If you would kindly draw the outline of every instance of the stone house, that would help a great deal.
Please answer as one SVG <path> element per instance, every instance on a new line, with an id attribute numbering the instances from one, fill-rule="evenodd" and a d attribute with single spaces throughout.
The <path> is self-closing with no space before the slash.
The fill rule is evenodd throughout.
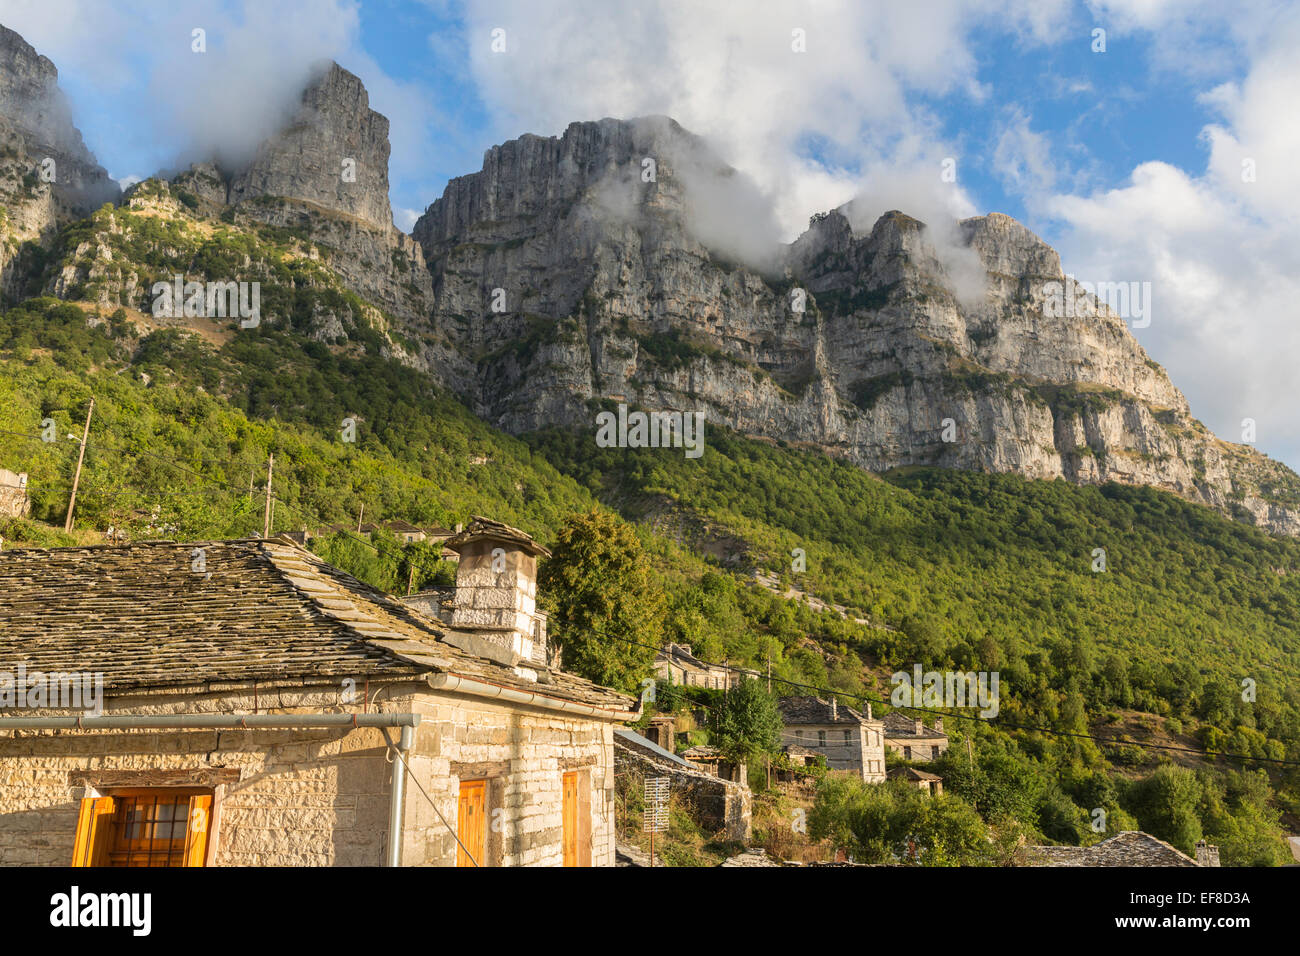
<path id="1" fill-rule="evenodd" d="M 748 768 L 745 762 L 728 759 L 718 748 L 708 745 L 696 745 L 681 752 L 680 756 L 688 762 L 705 773 L 748 786 Z"/>
<path id="2" fill-rule="evenodd" d="M 670 715 L 657 715 L 649 720 L 648 725 L 643 732 L 644 737 L 669 752 L 676 752 L 676 719 Z"/>
<path id="3" fill-rule="evenodd" d="M 784 725 L 783 743 L 807 749 L 825 758 L 828 769 L 856 772 L 866 782 L 883 782 L 886 778 L 883 721 L 873 718 L 870 703 L 864 714 L 846 706 L 840 706 L 834 697 L 828 702 L 816 696 L 794 696 L 779 698 L 778 705 Z"/>
<path id="4" fill-rule="evenodd" d="M 796 744 L 785 744 L 782 748 L 782 752 L 786 759 L 787 769 L 778 768 L 775 772 L 776 780 L 784 783 L 807 784 L 810 780 L 810 772 L 808 768 L 813 768 L 825 764 L 825 757 L 813 750 Z"/>
<path id="5" fill-rule="evenodd" d="M 0 551 L 0 762 L 0 864 L 87 865 L 614 865 L 614 728 L 637 716 L 635 699 L 548 667 L 534 631 L 512 632 L 507 621 L 529 621 L 536 547 L 526 536 L 506 542 L 495 526 L 469 529 L 459 543 L 467 554 L 490 559 L 467 566 L 461 603 L 476 617 L 451 627 L 339 571 L 285 538 Z M 506 560 L 491 564 L 492 549 L 500 547 Z"/>
<path id="6" fill-rule="evenodd" d="M 943 795 L 942 780 L 940 776 L 910 767 L 897 767 L 886 772 L 888 779 L 901 779 L 932 796 Z"/>
<path id="7" fill-rule="evenodd" d="M 731 675 L 726 669 L 705 663 L 692 654 L 690 645 L 671 643 L 655 655 L 654 670 L 657 679 L 674 685 L 703 687 L 717 689 L 727 689 L 730 685 Z"/>
<path id="8" fill-rule="evenodd" d="M 659 680 L 675 685 L 701 687 L 728 690 L 738 685 L 740 680 L 750 676 L 758 676 L 757 673 L 701 661 L 693 655 L 690 645 L 671 643 L 656 654 L 654 672 Z"/>
<path id="9" fill-rule="evenodd" d="M 22 518 L 30 513 L 31 503 L 28 491 L 28 475 L 24 473 L 16 473 L 0 467 L 0 516 Z"/>
<path id="10" fill-rule="evenodd" d="M 937 758 L 948 749 L 948 738 L 943 729 L 943 718 L 936 718 L 931 726 L 926 726 L 921 718 L 914 718 L 897 710 L 884 716 L 886 746 L 903 756 L 905 760 L 920 761 L 929 761 Z"/>
<path id="11" fill-rule="evenodd" d="M 752 838 L 752 795 L 747 783 L 711 773 L 680 756 L 669 752 L 628 728 L 618 728 L 614 731 L 615 763 L 617 774 L 627 780 L 643 781 L 646 776 L 665 776 L 669 778 L 672 796 L 689 812 L 699 825 L 709 830 L 722 831 L 728 840 L 747 842 Z"/>

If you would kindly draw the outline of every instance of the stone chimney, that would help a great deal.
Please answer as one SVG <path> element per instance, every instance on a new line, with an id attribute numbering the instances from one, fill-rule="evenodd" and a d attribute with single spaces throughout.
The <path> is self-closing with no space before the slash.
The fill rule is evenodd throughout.
<path id="1" fill-rule="evenodd" d="M 551 554 L 527 534 L 504 524 L 474 515 L 469 527 L 448 539 L 445 545 L 459 554 L 455 593 L 451 603 L 450 625 L 454 628 L 477 632 L 480 637 L 509 648 L 524 660 L 540 666 L 548 665 L 546 615 L 536 610 L 536 558 Z"/>
<path id="2" fill-rule="evenodd" d="M 872 705 L 870 702 L 867 702 L 866 707 L 866 713 L 865 715 L 868 720 L 873 720 Z"/>
<path id="3" fill-rule="evenodd" d="M 831 702 L 831 713 L 832 721 L 838 720 L 837 702 L 837 698 L 832 695 Z"/>
<path id="4" fill-rule="evenodd" d="M 914 731 L 916 736 L 922 736 L 924 733 L 924 727 L 922 718 L 916 718 L 914 722 Z"/>
<path id="5" fill-rule="evenodd" d="M 1196 860 L 1198 864 L 1203 867 L 1220 867 L 1219 849 L 1217 845 L 1210 845 L 1205 840 L 1201 840 L 1196 843 Z"/>
<path id="6" fill-rule="evenodd" d="M 944 727 L 943 718 L 941 717 L 934 720 L 934 724 L 935 730 L 939 733 L 944 733 Z"/>

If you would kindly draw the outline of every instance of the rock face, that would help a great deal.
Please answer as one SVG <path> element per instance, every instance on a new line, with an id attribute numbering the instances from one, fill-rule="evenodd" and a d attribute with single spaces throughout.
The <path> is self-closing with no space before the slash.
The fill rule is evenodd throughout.
<path id="1" fill-rule="evenodd" d="M 72 121 L 71 112 L 59 87 L 57 69 L 15 32 L 0 25 L 0 203 L 6 214 L 0 225 L 0 287 L 9 292 L 15 280 L 14 271 L 17 244 L 30 240 L 44 242 L 60 224 L 85 215 L 105 202 L 115 201 L 120 194 L 118 186 L 95 160 Z"/>
<path id="2" fill-rule="evenodd" d="M 332 212 L 350 215 L 385 230 L 393 225 L 388 195 L 389 123 L 385 117 L 369 108 L 368 94 L 359 78 L 332 62 L 303 90 L 301 108 L 292 122 L 276 136 L 264 143 L 248 166 L 230 178 L 227 201 L 235 205 L 262 197 L 280 197 L 312 203 Z"/>
<path id="3" fill-rule="evenodd" d="M 367 91 L 360 79 L 334 62 L 323 65 L 302 93 L 299 111 L 281 131 L 261 144 L 252 160 L 235 170 L 225 169 L 216 162 L 198 163 L 171 179 L 172 186 L 193 196 L 208 213 L 230 210 L 239 218 L 300 231 L 317 243 L 329 264 L 357 294 L 392 318 L 399 332 L 423 329 L 432 294 L 431 279 L 420 246 L 393 225 L 388 193 L 389 123 L 386 117 L 370 109 Z M 457 364 L 457 358 L 437 342 L 415 341 L 396 356 L 411 365 L 428 370 L 432 362 Z M 316 333 L 322 339 L 332 338 L 339 330 L 331 317 L 324 317 Z"/>
<path id="4" fill-rule="evenodd" d="M 119 187 L 96 162 L 73 123 L 68 105 L 58 86 L 58 73 L 51 61 L 40 55 L 15 32 L 0 25 L 0 125 L 3 129 L 5 143 L 14 148 L 20 143 L 28 158 L 38 166 L 46 159 L 54 160 L 50 182 L 57 200 L 72 214 L 82 214 L 118 197 Z"/>
<path id="5" fill-rule="evenodd" d="M 952 239 L 897 211 L 861 223 L 851 204 L 818 217 L 797 241 L 767 254 L 746 235 L 751 220 L 761 225 L 742 178 L 711 155 L 702 142 L 666 118 L 572 124 L 560 138 L 526 136 L 488 151 L 481 172 L 453 180 L 413 229 L 433 276 L 435 330 L 475 364 L 443 367 L 443 376 L 495 425 L 517 433 L 557 423 L 596 431 L 591 400 L 623 401 L 650 410 L 705 411 L 706 420 L 754 435 L 817 446 L 875 471 L 918 464 L 999 471 L 1085 483 L 1116 481 L 1161 487 L 1283 533 L 1300 533 L 1300 478 L 1250 449 L 1219 441 L 1191 416 L 1187 402 L 1117 316 L 1101 304 L 1086 315 L 1066 314 L 1050 301 L 1053 283 L 1078 294 L 1051 248 L 1009 217 L 995 214 L 954 224 Z"/>
<path id="6" fill-rule="evenodd" d="M 515 434 L 557 424 L 594 431 L 597 405 L 622 402 L 651 411 L 703 412 L 707 423 L 824 450 L 876 471 L 917 464 L 1015 473 L 1082 483 L 1117 481 L 1163 488 L 1278 532 L 1300 535 L 1300 477 L 1247 447 L 1221 442 L 1192 417 L 1185 399 L 1109 308 L 1061 311 L 1050 290 L 1077 297 L 1053 250 L 1017 222 L 998 214 L 930 227 L 900 212 L 868 215 L 851 204 L 815 217 L 806 233 L 787 246 L 767 239 L 771 215 L 757 189 L 711 153 L 706 143 L 666 117 L 574 123 L 559 137 L 525 136 L 487 151 L 481 172 L 454 179 L 407 236 L 393 227 L 388 199 L 388 121 L 371 109 L 361 80 L 331 63 L 304 90 L 298 115 L 237 171 L 202 163 L 172 179 L 170 194 L 193 214 L 292 228 L 365 300 L 396 358 L 434 374 L 490 422 Z M 73 127 L 52 65 L 11 31 L 0 28 L 0 229 L 0 281 L 10 290 L 22 239 L 47 237 L 56 225 L 118 194 Z M 312 333 L 325 342 L 341 334 L 337 316 L 323 315 Z M 45 155 L 55 159 L 56 182 L 43 184 L 32 170 Z"/>

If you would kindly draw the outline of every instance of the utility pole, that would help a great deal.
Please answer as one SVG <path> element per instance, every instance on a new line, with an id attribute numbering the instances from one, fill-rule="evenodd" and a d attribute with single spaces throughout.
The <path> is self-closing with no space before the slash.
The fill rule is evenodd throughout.
<path id="1" fill-rule="evenodd" d="M 65 533 L 70 533 L 72 528 L 74 508 L 84 456 L 85 447 L 88 439 L 88 432 L 94 405 L 93 396 L 90 401 L 78 458 L 71 495 L 65 522 Z"/>
<path id="2" fill-rule="evenodd" d="M 413 560 L 409 566 L 408 586 L 407 595 L 413 594 L 414 586 L 415 565 Z"/>
<path id="3" fill-rule="evenodd" d="M 361 534 L 362 520 L 364 513 L 364 502 L 362 502 L 359 511 L 357 526 L 357 533 Z"/>
<path id="4" fill-rule="evenodd" d="M 264 527 L 263 538 L 268 538 L 270 533 L 271 523 L 272 483 L 274 457 L 273 453 L 269 456 L 266 490 L 264 517 Z"/>
<path id="5" fill-rule="evenodd" d="M 771 662 L 770 651 L 767 656 L 767 691 L 770 696 L 772 688 L 771 685 Z"/>

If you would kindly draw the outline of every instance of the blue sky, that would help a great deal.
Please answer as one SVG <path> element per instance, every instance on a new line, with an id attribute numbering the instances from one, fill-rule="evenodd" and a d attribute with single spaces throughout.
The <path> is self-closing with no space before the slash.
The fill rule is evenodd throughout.
<path id="1" fill-rule="evenodd" d="M 1243 417 L 1257 420 L 1258 448 L 1300 466 L 1300 438 L 1292 371 L 1300 346 L 1300 194 L 1293 169 L 1300 142 L 1295 106 L 1300 93 L 1300 6 L 1279 0 L 1244 0 L 1230 6 L 1208 0 L 750 0 L 744 2 L 564 0 L 261 0 L 0 0 L 0 18 L 55 61 L 89 146 L 114 177 L 140 177 L 230 143 L 254 144 L 291 103 L 311 61 L 331 56 L 360 76 L 392 126 L 391 195 L 396 223 L 406 229 L 452 177 L 478 169 L 484 149 L 525 132 L 556 134 L 574 120 L 666 113 L 705 137 L 767 195 L 786 240 L 797 234 L 809 215 L 861 195 L 866 208 L 899 208 L 929 222 L 997 210 L 1016 217 L 1059 249 L 1066 269 L 1082 279 L 1151 281 L 1155 303 L 1151 326 L 1134 332 L 1190 399 L 1194 413 L 1226 440 L 1239 442 Z M 190 30 L 205 28 L 210 52 L 197 60 L 189 48 Z M 943 182 L 937 172 L 945 158 L 956 160 L 957 182 Z M 1096 28 L 1106 30 L 1104 53 L 1093 51 Z M 496 29 L 505 31 L 506 50 L 491 48 Z"/>

